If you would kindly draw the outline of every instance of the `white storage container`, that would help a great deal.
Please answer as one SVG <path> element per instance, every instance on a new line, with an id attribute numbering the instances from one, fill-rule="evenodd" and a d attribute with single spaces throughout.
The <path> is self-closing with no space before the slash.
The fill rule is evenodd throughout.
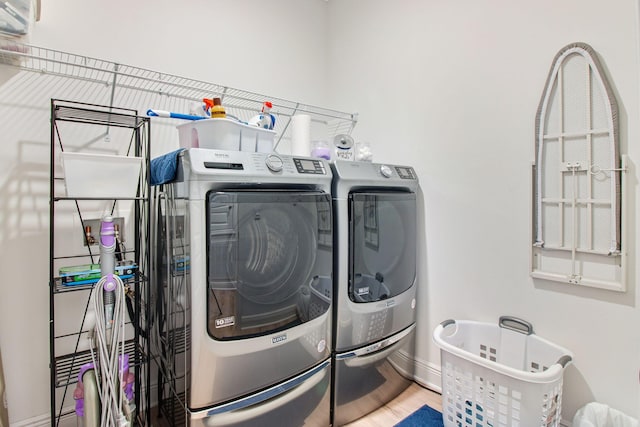
<path id="1" fill-rule="evenodd" d="M 142 163 L 142 158 L 138 157 L 82 153 L 68 152 L 62 152 L 61 157 L 64 173 L 67 197 L 84 198 L 136 198 Z"/>
<path id="2" fill-rule="evenodd" d="M 248 125 L 233 119 L 221 118 L 212 118 L 192 121 L 177 126 L 180 146 L 184 148 L 205 148 L 236 151 L 264 152 L 268 153 L 273 150 L 275 131 Z"/>
<path id="3" fill-rule="evenodd" d="M 574 416 L 572 423 L 572 427 L 638 427 L 639 421 L 623 413 L 604 404 L 596 402 L 590 402 L 578 410 Z"/>
<path id="4" fill-rule="evenodd" d="M 547 427 L 560 425 L 563 375 L 564 369 L 572 359 L 572 354 L 567 350 L 536 336 L 530 323 L 513 317 L 502 316 L 498 325 L 471 321 L 446 320 L 435 329 L 433 336 L 435 343 L 441 348 L 442 374 L 442 397 L 444 427 Z"/>

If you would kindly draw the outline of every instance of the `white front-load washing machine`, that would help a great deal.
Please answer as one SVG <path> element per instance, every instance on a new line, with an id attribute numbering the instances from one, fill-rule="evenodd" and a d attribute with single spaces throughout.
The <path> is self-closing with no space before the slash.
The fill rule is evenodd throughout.
<path id="1" fill-rule="evenodd" d="M 157 196 L 158 263 L 156 332 L 159 350 L 160 400 L 164 415 L 178 424 L 197 426 L 327 426 L 330 422 L 330 403 L 333 241 L 331 187 L 331 169 L 324 160 L 263 153 L 194 149 L 182 151 L 177 159 L 177 173 L 173 182 L 162 187 Z"/>

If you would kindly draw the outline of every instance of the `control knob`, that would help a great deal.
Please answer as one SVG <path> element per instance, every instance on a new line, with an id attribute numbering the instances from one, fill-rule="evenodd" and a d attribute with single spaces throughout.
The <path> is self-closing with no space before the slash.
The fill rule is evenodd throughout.
<path id="1" fill-rule="evenodd" d="M 385 165 L 381 165 L 380 168 L 380 172 L 385 178 L 389 178 L 393 175 L 393 171 L 392 170 L 389 166 Z"/>
<path id="2" fill-rule="evenodd" d="M 273 172 L 281 172 L 283 168 L 283 162 L 282 158 L 275 154 L 269 154 L 266 159 L 265 163 L 269 170 Z"/>

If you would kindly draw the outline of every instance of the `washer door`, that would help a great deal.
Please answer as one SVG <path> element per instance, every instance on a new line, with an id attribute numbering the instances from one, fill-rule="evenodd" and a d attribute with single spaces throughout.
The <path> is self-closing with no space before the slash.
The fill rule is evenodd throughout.
<path id="1" fill-rule="evenodd" d="M 349 296 L 352 301 L 362 303 L 373 302 L 393 297 L 402 293 L 411 287 L 414 282 L 416 274 L 416 217 L 417 213 L 415 192 L 356 192 L 349 195 L 350 238 L 349 252 L 350 270 Z"/>
<path id="2" fill-rule="evenodd" d="M 330 277 L 332 249 L 324 235 L 331 232 L 331 218 L 330 195 L 317 192 L 275 191 L 237 191 L 233 192 L 211 192 L 207 195 L 208 271 L 208 291 L 209 335 L 219 339 L 230 339 L 267 334 L 317 317 L 320 304 L 320 315 L 329 308 L 330 300 L 318 299 L 325 286 L 330 290 L 331 283 L 319 278 Z"/>

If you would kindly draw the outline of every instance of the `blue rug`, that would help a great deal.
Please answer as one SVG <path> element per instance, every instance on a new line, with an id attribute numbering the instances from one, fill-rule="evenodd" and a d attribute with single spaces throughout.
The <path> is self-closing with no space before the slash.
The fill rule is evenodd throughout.
<path id="1" fill-rule="evenodd" d="M 424 405 L 399 423 L 393 427 L 443 427 L 443 423 L 442 414 L 426 405 Z"/>

